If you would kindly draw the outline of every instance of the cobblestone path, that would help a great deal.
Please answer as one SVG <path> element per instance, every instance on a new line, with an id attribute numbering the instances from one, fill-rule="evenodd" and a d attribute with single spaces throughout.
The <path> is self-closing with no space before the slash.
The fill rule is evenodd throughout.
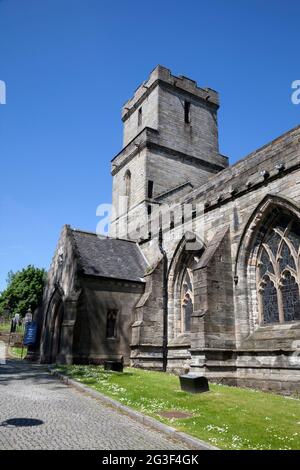
<path id="1" fill-rule="evenodd" d="M 51 376 L 43 366 L 28 364 L 22 361 L 8 360 L 5 366 L 0 364 L 0 449 L 93 449 L 118 450 L 125 449 L 136 450 L 140 449 L 149 450 L 184 449 L 184 445 L 178 443 L 158 432 L 146 427 L 123 414 L 103 405 L 98 401 L 65 385 L 55 378 Z"/>

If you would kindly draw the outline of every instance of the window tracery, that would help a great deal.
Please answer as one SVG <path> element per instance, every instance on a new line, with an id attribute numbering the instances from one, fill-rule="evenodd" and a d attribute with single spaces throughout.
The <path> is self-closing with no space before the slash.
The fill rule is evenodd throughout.
<path id="1" fill-rule="evenodd" d="M 300 223 L 296 221 L 284 214 L 276 219 L 272 226 L 268 231 L 264 239 L 261 244 L 258 255 L 257 272 L 257 284 L 259 299 L 261 324 L 280 323 L 295 321 L 300 321 L 299 273 Z"/>

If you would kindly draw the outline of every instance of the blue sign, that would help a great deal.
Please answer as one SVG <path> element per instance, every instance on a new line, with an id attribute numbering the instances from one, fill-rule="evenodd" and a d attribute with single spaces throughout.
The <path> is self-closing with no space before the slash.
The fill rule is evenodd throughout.
<path id="1" fill-rule="evenodd" d="M 36 342 L 37 330 L 37 323 L 34 321 L 26 323 L 24 337 L 23 343 L 25 346 L 32 345 Z"/>

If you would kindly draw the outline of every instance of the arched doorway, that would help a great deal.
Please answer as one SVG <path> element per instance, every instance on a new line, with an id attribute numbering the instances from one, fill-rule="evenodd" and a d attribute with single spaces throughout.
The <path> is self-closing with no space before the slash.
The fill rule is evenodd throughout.
<path id="1" fill-rule="evenodd" d="M 59 355 L 61 348 L 62 323 L 64 314 L 64 307 L 61 299 L 55 307 L 51 320 L 50 333 L 50 363 L 55 363 L 58 355 Z"/>
<path id="2" fill-rule="evenodd" d="M 44 321 L 42 338 L 41 343 L 41 362 L 46 363 L 54 363 L 60 351 L 61 347 L 61 333 L 62 325 L 64 314 L 64 300 L 63 302 L 64 293 L 60 286 L 56 286 L 55 290 L 51 296 L 46 313 Z"/>

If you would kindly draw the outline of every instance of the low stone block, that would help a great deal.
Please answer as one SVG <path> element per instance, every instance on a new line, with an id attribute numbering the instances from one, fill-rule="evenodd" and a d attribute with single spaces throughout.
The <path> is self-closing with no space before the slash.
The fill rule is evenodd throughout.
<path id="1" fill-rule="evenodd" d="M 209 387 L 207 378 L 203 376 L 196 374 L 189 373 L 189 374 L 182 375 L 179 377 L 180 379 L 181 390 L 191 393 L 202 393 L 208 391 L 209 391 Z"/>
<path id="2" fill-rule="evenodd" d="M 104 369 L 107 370 L 119 372 L 123 372 L 123 363 L 120 361 L 104 361 Z"/>

